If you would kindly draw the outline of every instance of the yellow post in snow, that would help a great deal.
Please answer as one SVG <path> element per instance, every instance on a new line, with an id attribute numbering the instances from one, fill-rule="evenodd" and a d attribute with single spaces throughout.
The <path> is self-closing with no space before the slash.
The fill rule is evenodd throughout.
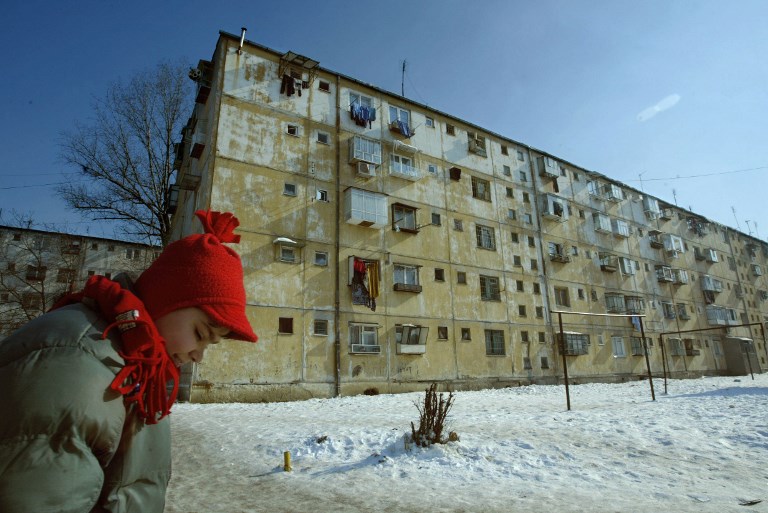
<path id="1" fill-rule="evenodd" d="M 291 456 L 289 451 L 285 451 L 284 454 L 284 471 L 288 472 L 292 471 L 291 460 Z"/>

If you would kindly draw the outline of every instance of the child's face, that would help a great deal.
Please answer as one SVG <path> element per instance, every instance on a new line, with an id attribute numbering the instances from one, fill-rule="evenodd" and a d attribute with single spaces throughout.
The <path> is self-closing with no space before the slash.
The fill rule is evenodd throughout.
<path id="1" fill-rule="evenodd" d="M 218 343 L 221 337 L 229 333 L 226 328 L 215 326 L 201 309 L 193 307 L 176 310 L 163 316 L 156 320 L 155 323 L 160 334 L 165 339 L 167 351 L 177 366 L 191 361 L 200 362 L 208 345 Z"/>

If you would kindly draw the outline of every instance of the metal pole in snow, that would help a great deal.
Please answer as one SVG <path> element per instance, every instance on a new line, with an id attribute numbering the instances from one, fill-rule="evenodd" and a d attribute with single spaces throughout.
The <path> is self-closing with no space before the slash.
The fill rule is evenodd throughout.
<path id="1" fill-rule="evenodd" d="M 564 375 L 565 386 L 567 405 L 567 410 L 570 411 L 571 407 L 569 391 L 568 373 L 567 366 L 566 352 L 565 350 L 566 346 L 565 335 L 564 337 L 562 318 L 562 312 L 558 312 L 558 316 L 560 335 L 560 341 L 559 346 L 562 358 L 563 363 Z"/>
<path id="2" fill-rule="evenodd" d="M 655 394 L 652 376 L 650 364 L 649 359 L 647 346 L 644 334 L 644 326 L 642 317 L 638 317 L 639 321 L 641 336 L 642 346 L 644 350 L 646 364 L 647 368 L 652 400 L 655 401 Z"/>

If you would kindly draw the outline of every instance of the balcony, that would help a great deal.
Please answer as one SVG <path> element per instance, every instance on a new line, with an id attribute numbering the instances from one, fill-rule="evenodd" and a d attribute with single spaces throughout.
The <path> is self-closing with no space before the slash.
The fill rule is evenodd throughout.
<path id="1" fill-rule="evenodd" d="M 601 271 L 608 272 L 616 272 L 618 268 L 617 258 L 615 255 L 603 254 L 599 254 L 601 269 Z"/>
<path id="2" fill-rule="evenodd" d="M 567 263 L 571 262 L 571 257 L 563 252 L 555 252 L 549 254 L 550 261 L 562 263 Z"/>
<path id="3" fill-rule="evenodd" d="M 417 167 L 400 162 L 391 162 L 389 173 L 390 176 L 402 178 L 411 181 L 418 181 L 421 177 L 421 172 Z"/>
<path id="4" fill-rule="evenodd" d="M 422 293 L 422 286 L 417 284 L 395 283 L 393 287 L 394 291 L 398 291 L 416 293 Z"/>
<path id="5" fill-rule="evenodd" d="M 662 235 L 663 235 L 661 231 L 655 230 L 649 230 L 649 237 L 648 235 L 650 246 L 653 248 L 660 249 L 664 248 L 664 243 L 661 239 Z"/>

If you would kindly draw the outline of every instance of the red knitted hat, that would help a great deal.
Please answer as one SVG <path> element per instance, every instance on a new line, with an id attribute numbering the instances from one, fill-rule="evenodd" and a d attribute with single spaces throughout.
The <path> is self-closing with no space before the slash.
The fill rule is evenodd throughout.
<path id="1" fill-rule="evenodd" d="M 228 338 L 256 342 L 257 338 L 250 325 L 245 314 L 246 305 L 242 265 L 239 255 L 224 243 L 238 243 L 241 237 L 232 232 L 240 223 L 233 214 L 199 210 L 195 213 L 201 221 L 206 233 L 191 235 L 169 244 L 147 270 L 142 273 L 135 284 L 136 291 L 152 318 L 156 320 L 166 314 L 182 308 L 197 307 L 204 311 L 215 324 L 230 329 Z"/>

